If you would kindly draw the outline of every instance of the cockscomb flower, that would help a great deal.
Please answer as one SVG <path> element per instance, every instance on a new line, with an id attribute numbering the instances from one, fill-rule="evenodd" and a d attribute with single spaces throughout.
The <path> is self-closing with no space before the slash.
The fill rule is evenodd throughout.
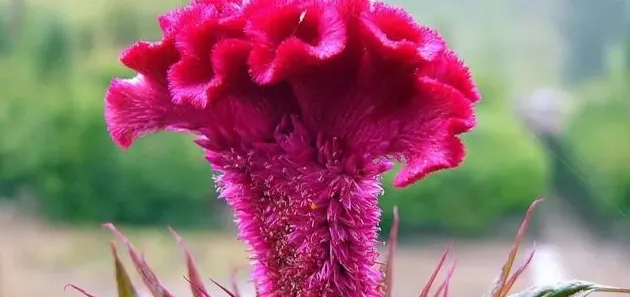
<path id="1" fill-rule="evenodd" d="M 397 160 L 404 164 L 394 181 L 395 186 L 407 186 L 435 171 L 455 167 L 463 161 L 464 148 L 457 136 L 475 126 L 473 107 L 480 97 L 468 69 L 436 31 L 416 23 L 406 10 L 366 0 L 196 0 L 188 5 L 158 17 L 164 38 L 156 42 L 139 42 L 122 53 L 121 62 L 138 73 L 134 79 L 115 79 L 107 91 L 105 115 L 108 129 L 115 142 L 126 148 L 143 135 L 161 130 L 182 131 L 194 134 L 215 171 L 219 193 L 234 209 L 240 239 L 250 245 L 253 262 L 253 279 L 261 297 L 290 297 L 382 296 L 382 274 L 377 265 L 377 234 L 380 215 L 377 198 L 383 192 L 378 179 Z"/>

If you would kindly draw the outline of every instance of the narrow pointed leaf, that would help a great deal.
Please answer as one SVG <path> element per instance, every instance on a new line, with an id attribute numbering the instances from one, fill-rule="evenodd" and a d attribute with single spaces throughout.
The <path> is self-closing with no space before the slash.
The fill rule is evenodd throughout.
<path id="1" fill-rule="evenodd" d="M 441 257 L 440 260 L 437 265 L 432 274 L 427 282 L 420 295 L 420 297 L 427 297 L 429 294 L 431 288 L 438 274 L 442 268 L 448 255 L 450 252 L 452 244 L 449 244 L 445 251 Z"/>
<path id="2" fill-rule="evenodd" d="M 224 286 L 217 282 L 213 279 L 210 279 L 211 281 L 223 291 L 231 297 L 239 297 L 234 293 L 232 292 Z"/>
<path id="3" fill-rule="evenodd" d="M 391 297 L 393 288 L 393 276 L 394 260 L 397 247 L 398 232 L 399 224 L 399 219 L 398 208 L 394 206 L 393 213 L 393 221 L 392 226 L 390 232 L 388 243 L 388 253 L 386 262 L 385 275 L 385 297 Z"/>
<path id="4" fill-rule="evenodd" d="M 593 283 L 581 281 L 571 281 L 569 282 L 565 282 L 555 286 L 553 286 L 553 290 L 547 294 L 550 297 L 565 297 L 574 296 L 581 293 L 590 291 L 591 292 L 625 293 L 630 293 L 630 289 L 621 288 L 605 286 Z"/>
<path id="5" fill-rule="evenodd" d="M 444 295 L 443 293 L 442 297 L 447 297 L 449 296 L 448 292 L 449 294 L 449 290 L 450 282 L 448 283 L 446 283 L 446 285 L 444 289 Z"/>
<path id="6" fill-rule="evenodd" d="M 513 244 L 507 261 L 503 267 L 501 277 L 502 282 L 499 296 L 504 296 L 508 293 L 504 289 L 509 275 L 516 258 L 520 244 L 525 235 L 529 225 L 533 212 L 538 204 L 544 200 L 542 199 L 536 199 L 530 206 L 526 214 L 524 219 L 519 228 L 514 242 Z"/>
<path id="7" fill-rule="evenodd" d="M 445 278 L 434 294 L 434 297 L 439 297 L 442 292 L 442 297 L 446 297 L 451 278 L 454 273 L 456 266 L 456 261 L 454 261 L 450 266 L 450 267 Z"/>
<path id="8" fill-rule="evenodd" d="M 186 276 L 184 276 L 184 279 L 189 283 L 191 287 L 195 288 L 195 284 Z M 212 297 L 205 291 L 205 287 L 204 290 L 197 290 L 203 294 L 204 294 L 203 297 Z M 193 293 L 195 290 L 196 289 L 193 289 Z"/>
<path id="9" fill-rule="evenodd" d="M 130 278 L 119 257 L 117 251 L 116 247 L 115 242 L 111 242 L 111 251 L 114 258 L 116 283 L 117 282 L 118 297 L 136 297 L 138 296 L 133 286 Z"/>
<path id="10" fill-rule="evenodd" d="M 576 297 L 580 296 L 582 297 L 594 292 L 611 293 L 621 293 L 628 294 L 630 293 L 630 289 L 606 286 L 584 281 L 574 280 L 572 281 L 564 282 L 551 286 L 532 287 L 524 291 L 510 295 L 510 297 Z"/>
<path id="11" fill-rule="evenodd" d="M 449 291 L 450 283 L 451 278 L 455 270 L 456 264 L 456 262 L 454 262 L 450 271 L 449 272 L 448 276 L 447 274 L 447 279 L 445 280 L 444 295 L 443 293 L 442 297 L 448 297 L 449 295 L 448 296 Z"/>
<path id="12" fill-rule="evenodd" d="M 96 297 L 96 296 L 90 293 L 85 290 L 84 289 L 72 284 L 69 284 L 64 287 L 64 292 L 68 287 L 73 289 L 77 291 L 87 297 Z"/>
<path id="13" fill-rule="evenodd" d="M 515 283 L 531 262 L 532 261 L 535 254 L 535 248 L 534 248 L 525 261 L 508 280 L 503 290 L 504 291 L 503 296 L 505 296 L 514 285 Z"/>
<path id="14" fill-rule="evenodd" d="M 516 236 L 511 248 L 508 258 L 503 266 L 499 275 L 495 281 L 489 294 L 485 295 L 492 297 L 504 297 L 507 295 L 509 288 L 506 289 L 506 285 L 511 271 L 517 255 L 520 244 L 525 235 L 530 222 L 533 212 L 538 204 L 545 200 L 541 198 L 534 201 L 530 206 L 519 228 Z"/>
<path id="15" fill-rule="evenodd" d="M 239 291 L 238 285 L 237 282 L 237 272 L 238 272 L 236 268 L 235 267 L 232 271 L 230 278 L 230 280 L 232 287 L 232 291 L 236 297 L 240 297 L 241 295 Z"/>
<path id="16" fill-rule="evenodd" d="M 178 234 L 170 227 L 168 227 L 169 232 L 171 233 L 176 240 L 180 246 L 183 252 L 187 263 L 188 277 L 190 280 L 191 288 L 194 297 L 208 297 L 209 295 L 205 287 L 197 269 L 193 258 L 182 237 Z"/>
<path id="17" fill-rule="evenodd" d="M 153 297 L 174 297 L 161 283 L 155 274 L 150 268 L 146 262 L 143 255 L 140 254 L 123 233 L 118 230 L 112 223 L 102 225 L 106 228 L 112 231 L 118 239 L 122 241 L 126 245 L 133 264 L 140 275 L 143 281 L 153 295 Z"/>

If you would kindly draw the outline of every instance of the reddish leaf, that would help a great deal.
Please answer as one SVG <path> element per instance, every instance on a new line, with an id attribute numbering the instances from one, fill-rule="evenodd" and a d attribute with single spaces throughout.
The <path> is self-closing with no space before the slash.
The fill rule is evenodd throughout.
<path id="1" fill-rule="evenodd" d="M 190 280 L 191 288 L 194 297 L 209 297 L 209 294 L 205 288 L 202 280 L 196 267 L 195 262 L 182 237 L 178 234 L 170 227 L 168 227 L 169 232 L 174 236 L 181 248 L 186 258 L 188 274 Z"/>
<path id="2" fill-rule="evenodd" d="M 446 297 L 448 293 L 448 288 L 450 284 L 450 281 L 455 270 L 456 266 L 456 261 L 454 261 L 451 265 L 444 280 L 434 295 L 434 297 L 440 297 L 440 293 L 442 293 L 443 291 L 442 297 Z"/>
<path id="3" fill-rule="evenodd" d="M 230 291 L 225 287 L 219 283 L 212 279 L 210 279 L 211 281 L 221 289 L 227 294 L 231 297 L 239 297 L 234 293 Z"/>
<path id="4" fill-rule="evenodd" d="M 146 262 L 143 255 L 140 254 L 122 232 L 120 232 L 111 222 L 103 225 L 106 228 L 112 231 L 118 239 L 122 241 L 127 246 L 129 254 L 134 265 L 146 286 L 148 287 L 154 297 L 174 297 L 161 283 L 155 274 L 150 268 Z"/>
<path id="5" fill-rule="evenodd" d="M 502 268 L 500 276 L 498 282 L 498 286 L 493 292 L 493 297 L 504 297 L 508 292 L 510 288 L 506 288 L 507 281 L 516 257 L 521 242 L 524 237 L 530 222 L 533 212 L 538 204 L 542 202 L 545 199 L 536 199 L 530 206 L 526 214 L 524 219 L 519 228 L 517 234 L 510 251 L 508 258 L 506 262 Z"/>
<path id="6" fill-rule="evenodd" d="M 79 292 L 87 297 L 96 297 L 96 296 L 79 287 L 72 284 L 69 284 L 64 287 L 64 291 L 69 287 Z"/>
<path id="7" fill-rule="evenodd" d="M 392 293 L 393 285 L 393 272 L 394 260 L 397 247 L 398 232 L 399 224 L 399 219 L 398 208 L 394 206 L 393 213 L 393 221 L 390 232 L 388 243 L 388 254 L 386 262 L 385 279 L 385 297 L 391 297 Z"/>
<path id="8" fill-rule="evenodd" d="M 196 289 L 203 294 L 207 294 L 202 296 L 204 297 L 211 297 L 205 290 L 205 288 L 202 290 L 198 288 L 196 288 L 196 285 L 186 276 L 184 276 L 184 278 L 190 285 L 194 293 Z"/>
<path id="9" fill-rule="evenodd" d="M 450 243 L 449 245 L 441 257 L 440 260 L 437 265 L 427 283 L 423 289 L 420 295 L 420 297 L 427 297 L 432 286 L 439 272 L 443 266 L 452 246 Z"/>
<path id="10" fill-rule="evenodd" d="M 525 270 L 531 262 L 532 261 L 535 254 L 535 248 L 534 248 L 525 261 L 508 280 L 506 283 L 504 290 L 506 295 L 513 286 L 517 280 L 520 276 Z"/>
<path id="11" fill-rule="evenodd" d="M 237 297 L 241 296 L 241 295 L 238 288 L 237 279 L 237 270 L 235 267 L 232 271 L 230 279 L 232 286 L 232 291 Z"/>

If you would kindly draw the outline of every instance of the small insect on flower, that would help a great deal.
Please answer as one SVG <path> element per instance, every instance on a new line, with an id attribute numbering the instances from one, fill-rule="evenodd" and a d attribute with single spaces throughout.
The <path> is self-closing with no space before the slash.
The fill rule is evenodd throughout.
<path id="1" fill-rule="evenodd" d="M 435 171 L 459 166 L 464 157 L 464 146 L 457 136 L 475 127 L 473 106 L 481 98 L 468 69 L 435 30 L 419 24 L 403 9 L 367 0 L 195 0 L 186 6 L 158 17 L 164 38 L 156 42 L 138 42 L 122 53 L 121 62 L 138 73 L 134 79 L 114 79 L 105 96 L 105 116 L 108 129 L 115 142 L 126 148 L 144 134 L 164 130 L 193 133 L 215 172 L 219 194 L 233 207 L 241 239 L 250 245 L 254 259 L 253 278 L 260 296 L 303 297 L 382 296 L 379 286 L 382 276 L 375 264 L 377 259 L 377 232 L 381 213 L 377 199 L 382 191 L 379 178 L 397 160 L 405 164 L 393 182 L 397 186 L 407 186 Z"/>

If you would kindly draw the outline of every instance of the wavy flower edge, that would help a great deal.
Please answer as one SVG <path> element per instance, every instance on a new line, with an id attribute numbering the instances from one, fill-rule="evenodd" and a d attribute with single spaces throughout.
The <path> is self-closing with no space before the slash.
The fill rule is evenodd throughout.
<path id="1" fill-rule="evenodd" d="M 583 297 L 594 292 L 630 294 L 630 288 L 613 287 L 580 280 L 573 280 L 549 286 L 537 287 L 531 287 L 508 296 L 508 294 L 517 280 L 522 275 L 534 256 L 535 250 L 534 248 L 522 264 L 510 275 L 519 247 L 524 237 L 534 210 L 543 199 L 539 199 L 534 201 L 528 210 L 515 238 L 507 259 L 490 290 L 484 297 L 563 297 L 578 296 Z M 103 226 L 112 231 L 117 239 L 125 245 L 134 266 L 146 286 L 154 297 L 175 297 L 162 284 L 148 265 L 143 256 L 131 243 L 124 234 L 113 225 L 108 223 Z M 439 260 L 433 272 L 430 276 L 419 297 L 448 297 L 450 281 L 455 270 L 456 262 L 452 262 L 441 282 L 431 295 L 433 285 L 443 268 L 451 249 L 450 244 Z M 193 297 L 214 297 L 209 294 L 199 273 L 194 260 L 184 241 L 170 226 L 169 230 L 181 247 L 187 264 L 187 276 L 183 277 L 189 282 Z M 393 286 L 392 275 L 398 235 L 397 231 L 399 218 L 395 207 L 394 212 L 394 220 L 388 241 L 387 261 L 382 265 L 383 279 L 381 290 L 384 297 L 391 297 Z M 115 269 L 115 277 L 117 285 L 118 297 L 138 297 L 137 291 L 132 284 L 129 276 L 118 255 L 115 241 L 111 241 L 111 247 Z M 217 286 L 229 297 L 247 297 L 240 294 L 234 277 L 230 288 L 211 280 Z M 97 297 L 78 285 L 68 284 L 65 288 L 71 288 L 88 297 Z"/>
<path id="2" fill-rule="evenodd" d="M 127 148 L 142 135 L 163 130 L 186 132 L 195 136 L 214 172 L 219 196 L 233 208 L 240 239 L 251 247 L 252 277 L 261 296 L 342 297 L 354 294 L 369 297 L 379 297 L 378 285 L 382 276 L 376 264 L 378 257 L 377 244 L 382 176 L 397 160 L 404 165 L 392 181 L 396 187 L 406 187 L 436 171 L 459 166 L 465 157 L 465 147 L 459 136 L 476 126 L 474 106 L 481 98 L 468 68 L 435 30 L 419 23 L 404 9 L 372 0 L 194 0 L 187 5 L 158 17 L 164 36 L 157 42 L 139 42 L 124 51 L 119 60 L 138 74 L 133 79 L 113 79 L 105 97 L 105 118 L 110 135 L 119 146 Z"/>
<path id="3" fill-rule="evenodd" d="M 271 141 L 277 125 L 287 116 L 297 115 L 312 134 L 322 133 L 325 139 L 339 137 L 358 155 L 370 154 L 365 159 L 392 158 L 406 164 L 393 181 L 396 187 L 405 187 L 433 172 L 458 166 L 464 160 L 465 150 L 458 136 L 474 128 L 475 122 L 473 107 L 481 98 L 469 69 L 435 30 L 420 24 L 404 9 L 379 2 L 364 0 L 194 0 L 188 5 L 160 16 L 159 21 L 164 37 L 156 42 L 140 41 L 124 51 L 120 58 L 121 63 L 139 74 L 133 79 L 114 78 L 106 94 L 105 115 L 109 133 L 117 144 L 124 148 L 130 147 L 136 138 L 161 130 L 187 131 L 199 136 L 210 150 Z"/>

